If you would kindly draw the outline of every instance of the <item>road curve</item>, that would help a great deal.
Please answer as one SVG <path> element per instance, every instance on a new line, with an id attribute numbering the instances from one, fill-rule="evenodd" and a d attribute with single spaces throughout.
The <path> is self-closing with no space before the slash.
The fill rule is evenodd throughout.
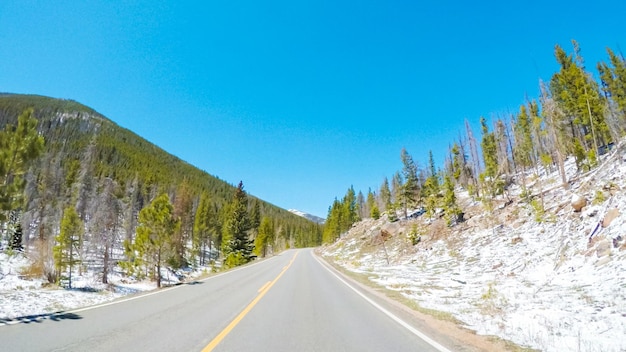
<path id="1" fill-rule="evenodd" d="M 286 251 L 275 257 L 207 279 L 108 304 L 61 313 L 38 322 L 24 323 L 0 327 L 0 350 L 13 351 L 204 351 L 448 351 L 443 347 L 393 315 L 350 286 L 316 258 L 311 249 Z"/>

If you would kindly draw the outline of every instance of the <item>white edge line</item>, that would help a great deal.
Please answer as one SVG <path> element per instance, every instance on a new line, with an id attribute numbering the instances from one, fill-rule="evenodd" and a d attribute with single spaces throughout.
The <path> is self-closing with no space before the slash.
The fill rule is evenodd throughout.
<path id="1" fill-rule="evenodd" d="M 138 293 L 134 296 L 95 305 L 64 311 L 53 312 L 31 320 L 24 320 L 16 318 L 11 318 L 17 320 L 12 320 L 5 322 L 0 322 L 0 327 L 4 326 L 15 325 L 23 323 L 41 321 L 46 320 L 52 317 L 59 315 L 71 313 L 76 313 L 126 302 L 154 295 L 168 291 L 185 286 L 185 283 L 182 284 L 162 289 L 154 289 L 150 291 L 145 291 L 148 293 Z M 199 280 L 194 280 L 203 282 L 234 272 L 256 265 L 260 264 L 268 260 L 275 258 L 277 256 L 272 256 L 272 257 L 246 266 L 240 267 Z"/>
<path id="2" fill-rule="evenodd" d="M 311 254 L 323 267 L 340 281 L 348 287 L 366 301 L 412 333 L 429 344 L 436 349 L 441 352 L 453 352 L 448 349 L 435 341 L 423 333 L 407 323 L 403 320 L 395 315 L 366 296 L 343 279 L 323 263 L 321 261 L 312 251 Z"/>

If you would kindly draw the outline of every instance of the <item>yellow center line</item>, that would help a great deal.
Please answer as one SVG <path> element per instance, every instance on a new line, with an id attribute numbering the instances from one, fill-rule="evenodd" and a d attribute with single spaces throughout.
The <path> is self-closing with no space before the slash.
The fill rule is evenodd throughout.
<path id="1" fill-rule="evenodd" d="M 296 252 L 292 258 L 287 266 L 285 266 L 278 276 L 272 281 L 265 284 L 259 289 L 258 294 L 252 302 L 245 308 L 242 311 L 234 320 L 211 341 L 201 352 L 210 352 L 224 339 L 253 308 L 270 289 L 282 276 L 289 268 L 291 266 L 299 252 Z"/>
<path id="2" fill-rule="evenodd" d="M 262 292 L 270 283 L 271 285 L 271 281 L 269 281 L 265 283 L 258 291 L 258 293 Z"/>

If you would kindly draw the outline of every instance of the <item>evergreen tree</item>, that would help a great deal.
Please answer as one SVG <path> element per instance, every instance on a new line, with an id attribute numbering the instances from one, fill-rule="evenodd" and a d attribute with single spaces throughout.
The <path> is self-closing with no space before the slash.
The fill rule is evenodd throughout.
<path id="1" fill-rule="evenodd" d="M 266 257 L 268 249 L 272 247 L 274 243 L 275 234 L 274 233 L 274 227 L 271 220 L 267 217 L 263 217 L 259 229 L 257 237 L 255 239 L 255 253 L 262 257 Z"/>
<path id="2" fill-rule="evenodd" d="M 180 225 L 172 236 L 170 242 L 172 245 L 172 250 L 167 259 L 168 263 L 172 268 L 177 269 L 184 267 L 188 264 L 187 258 L 187 243 L 192 240 L 193 224 L 193 197 L 191 187 L 186 179 L 178 186 L 173 205 L 173 213 L 175 218 L 179 219 Z"/>
<path id="3" fill-rule="evenodd" d="M 452 224 L 453 222 L 457 221 L 461 212 L 460 208 L 459 208 L 454 190 L 454 184 L 450 175 L 446 174 L 444 178 L 444 183 L 443 187 L 444 191 L 443 200 L 443 206 L 446 217 L 448 221 L 448 224 Z"/>
<path id="4" fill-rule="evenodd" d="M 72 270 L 74 266 L 80 263 L 78 256 L 82 242 L 82 238 L 84 230 L 83 223 L 80 219 L 74 207 L 69 207 L 64 210 L 59 235 L 55 237 L 56 244 L 53 248 L 53 254 L 58 281 L 62 278 L 65 271 L 69 269 L 68 282 L 68 287 L 72 288 Z"/>
<path id="5" fill-rule="evenodd" d="M 174 249 L 172 238 L 180 226 L 180 220 L 175 217 L 173 207 L 167 194 L 162 194 L 157 197 L 146 207 L 139 212 L 139 224 L 135 241 L 134 248 L 142 259 L 148 266 L 148 271 L 152 272 L 153 276 L 157 282 L 157 287 L 161 288 L 161 269 L 166 260 Z"/>
<path id="6" fill-rule="evenodd" d="M 376 199 L 374 193 L 369 189 L 367 197 L 367 204 L 369 211 L 369 217 L 370 217 L 376 220 L 380 217 L 380 211 L 376 203 Z"/>
<path id="7" fill-rule="evenodd" d="M 408 215 L 408 208 L 416 205 L 420 187 L 418 176 L 418 168 L 411 155 L 403 148 L 401 151 L 401 158 L 403 165 L 402 174 L 404 178 L 404 183 L 401 192 L 401 202 L 405 217 L 405 219 Z"/>
<path id="8" fill-rule="evenodd" d="M 353 187 L 350 187 L 341 201 L 335 199 L 332 205 L 329 209 L 322 236 L 323 243 L 331 243 L 338 239 L 342 233 L 349 230 L 355 222 L 359 220 L 357 212 L 355 191 L 354 191 Z"/>
<path id="9" fill-rule="evenodd" d="M 253 249 L 253 244 L 249 237 L 249 233 L 251 226 L 249 216 L 247 209 L 248 203 L 247 195 L 243 188 L 243 184 L 241 181 L 236 190 L 232 201 L 229 207 L 229 211 L 225 220 L 223 229 L 222 250 L 225 257 L 225 262 L 226 266 L 231 267 L 247 263 L 250 259 L 250 255 Z"/>
<path id="10" fill-rule="evenodd" d="M 347 231 L 355 222 L 359 220 L 357 209 L 356 197 L 355 192 L 353 187 L 351 186 L 347 191 L 342 201 L 341 231 Z"/>
<path id="11" fill-rule="evenodd" d="M 528 167 L 532 165 L 533 161 L 533 155 L 532 126 L 532 122 L 527 110 L 526 105 L 522 105 L 521 107 L 515 123 L 516 141 L 517 141 L 515 150 L 517 163 L 521 164 L 523 166 Z"/>
<path id="12" fill-rule="evenodd" d="M 602 62 L 597 65 L 602 85 L 602 89 L 606 97 L 612 104 L 609 106 L 610 116 L 613 117 L 612 126 L 609 126 L 614 133 L 619 137 L 624 134 L 624 126 L 626 123 L 626 62 L 623 58 L 616 55 L 611 49 L 607 48 L 607 52 L 609 56 L 610 66 Z"/>
<path id="13" fill-rule="evenodd" d="M 496 121 L 495 136 L 497 148 L 497 155 L 499 167 L 499 174 L 511 174 L 512 172 L 511 161 L 509 157 L 509 146 L 512 145 L 510 140 L 510 136 L 506 122 L 502 119 L 499 119 Z"/>
<path id="14" fill-rule="evenodd" d="M 481 177 L 489 190 L 493 197 L 501 191 L 501 186 L 499 178 L 496 138 L 492 131 L 490 132 L 485 118 L 481 117 L 480 121 L 482 134 L 481 146 L 483 155 L 483 159 L 485 166 L 485 170 Z"/>
<path id="15" fill-rule="evenodd" d="M 357 195 L 356 205 L 357 209 L 357 214 L 358 218 L 362 218 L 360 219 L 367 218 L 369 215 L 369 207 L 362 192 L 360 190 Z"/>
<path id="16" fill-rule="evenodd" d="M 463 170 L 463 162 L 459 146 L 457 143 L 454 143 L 450 151 L 451 163 L 451 170 L 450 170 L 454 180 L 459 183 Z"/>
<path id="17" fill-rule="evenodd" d="M 380 187 L 380 198 L 383 208 L 384 211 L 388 211 L 392 206 L 392 195 L 390 190 L 389 183 L 387 177 L 385 177 Z"/>
<path id="18" fill-rule="evenodd" d="M 434 213 L 436 208 L 439 204 L 438 200 L 439 194 L 439 182 L 435 167 L 434 156 L 433 158 L 432 149 L 429 153 L 429 173 L 422 189 L 422 196 L 425 200 L 425 209 L 428 216 L 432 216 Z"/>
<path id="19" fill-rule="evenodd" d="M 555 45 L 555 56 L 561 68 L 559 72 L 553 75 L 550 85 L 553 98 L 558 102 L 565 114 L 569 119 L 574 137 L 578 138 L 580 143 L 586 150 L 593 149 L 597 151 L 597 147 L 610 139 L 608 127 L 603 113 L 604 109 L 597 84 L 585 70 L 584 64 L 577 41 L 572 41 L 574 48 L 574 55 L 568 55 L 559 45 Z"/>
<path id="20" fill-rule="evenodd" d="M 11 250 L 22 251 L 23 247 L 22 243 L 23 237 L 21 224 L 18 223 L 15 228 L 15 229 L 11 238 L 11 243 L 10 241 L 9 247 Z"/>
<path id="21" fill-rule="evenodd" d="M 255 234 L 258 233 L 259 227 L 261 223 L 261 216 L 260 203 L 256 198 L 253 203 L 253 205 L 250 211 L 250 225 L 251 229 Z"/>
<path id="22" fill-rule="evenodd" d="M 8 212 L 21 207 L 23 202 L 23 195 L 25 184 L 24 176 L 28 168 L 30 162 L 35 159 L 43 152 L 44 142 L 43 137 L 39 135 L 36 128 L 38 123 L 34 116 L 34 110 L 30 108 L 23 111 L 18 117 L 17 127 L 10 124 L 6 125 L 4 130 L 0 131 L 0 221 L 6 220 Z"/>
<path id="23" fill-rule="evenodd" d="M 397 220 L 397 216 L 396 209 L 401 208 L 403 203 L 403 194 L 404 188 L 403 186 L 404 182 L 402 176 L 400 172 L 396 172 L 393 177 L 391 186 L 392 200 L 391 207 L 388 207 L 387 212 L 390 220 L 393 221 Z"/>
<path id="24" fill-rule="evenodd" d="M 211 222 L 212 218 L 210 198 L 206 192 L 201 195 L 199 203 L 195 214 L 192 241 L 192 253 L 194 257 L 199 257 L 199 265 L 205 265 L 205 256 L 208 243 L 210 249 L 211 237 Z"/>
<path id="25" fill-rule="evenodd" d="M 516 162 L 516 164 L 522 166 L 522 187 L 525 191 L 526 185 L 525 169 L 533 164 L 533 153 L 534 155 L 532 136 L 532 123 L 525 105 L 522 105 L 515 121 L 515 135 L 516 145 L 514 150 Z"/>
<path id="26" fill-rule="evenodd" d="M 342 220 L 342 203 L 335 198 L 332 204 L 329 208 L 323 232 L 322 239 L 323 243 L 329 244 L 334 242 L 340 235 L 342 230 L 341 226 Z"/>

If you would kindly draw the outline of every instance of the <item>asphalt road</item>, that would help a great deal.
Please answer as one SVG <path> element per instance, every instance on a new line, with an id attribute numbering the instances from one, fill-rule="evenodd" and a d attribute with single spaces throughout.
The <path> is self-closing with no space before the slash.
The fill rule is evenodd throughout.
<path id="1" fill-rule="evenodd" d="M 445 349 L 402 320 L 356 289 L 350 286 L 316 258 L 310 249 L 287 251 L 278 256 L 197 282 L 157 291 L 104 305 L 60 313 L 35 322 L 0 326 L 0 351 L 276 351 L 446 351 Z"/>

